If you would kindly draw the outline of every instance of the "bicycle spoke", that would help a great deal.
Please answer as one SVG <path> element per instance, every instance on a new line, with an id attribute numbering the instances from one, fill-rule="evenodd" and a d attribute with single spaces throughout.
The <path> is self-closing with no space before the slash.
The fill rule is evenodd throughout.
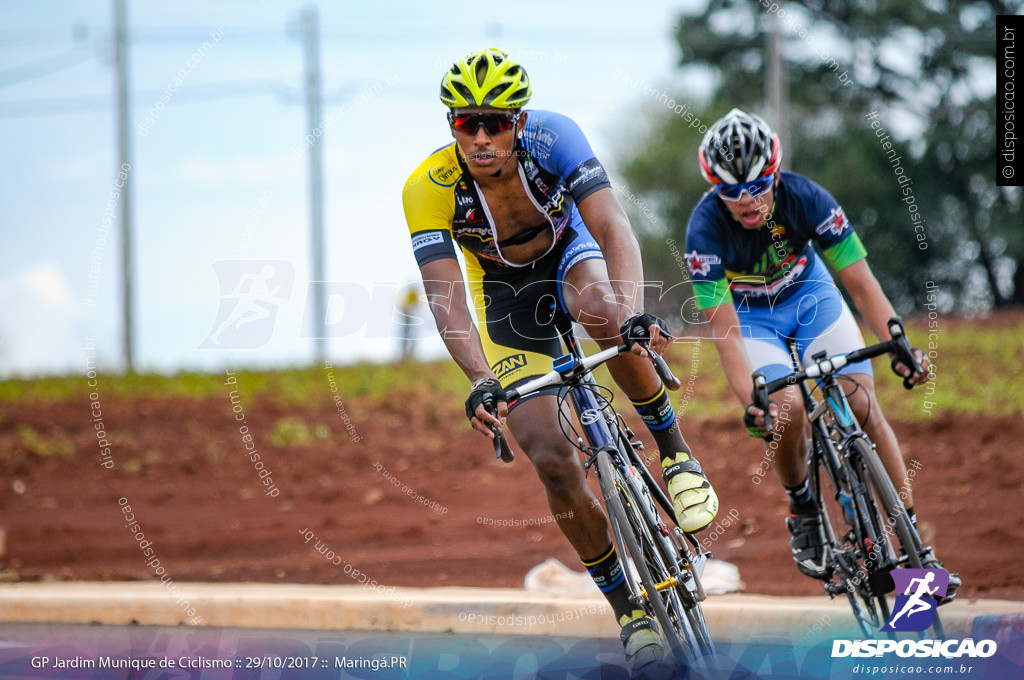
<path id="1" fill-rule="evenodd" d="M 675 559 L 673 552 L 666 555 L 665 536 L 653 530 L 646 518 L 644 510 L 632 486 L 619 472 L 606 451 L 598 454 L 598 468 L 609 514 L 615 517 L 614 523 L 623 545 L 620 549 L 631 558 L 639 583 L 634 593 L 641 607 L 656 618 L 668 647 L 681 663 L 692 664 L 704 650 L 712 649 L 710 642 L 703 639 L 705 635 L 695 635 L 690 612 L 697 606 L 687 606 L 680 594 L 683 586 L 673 571 Z M 697 621 L 703 625 L 702 615 Z"/>

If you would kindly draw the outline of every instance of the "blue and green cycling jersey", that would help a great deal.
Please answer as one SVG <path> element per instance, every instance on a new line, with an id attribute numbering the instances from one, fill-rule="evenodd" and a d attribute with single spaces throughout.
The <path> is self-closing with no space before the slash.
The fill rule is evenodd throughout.
<path id="1" fill-rule="evenodd" d="M 775 190 L 774 202 L 766 225 L 756 230 L 744 229 L 713 191 L 705 194 L 694 210 L 688 223 L 686 239 L 686 257 L 692 277 L 698 308 L 707 309 L 731 302 L 738 307 L 771 307 L 788 299 L 800 289 L 799 283 L 805 281 L 832 281 L 831 276 L 812 246 L 817 244 L 827 262 L 838 271 L 864 258 L 866 250 L 837 202 L 827 191 L 807 178 L 792 172 L 782 172 Z"/>

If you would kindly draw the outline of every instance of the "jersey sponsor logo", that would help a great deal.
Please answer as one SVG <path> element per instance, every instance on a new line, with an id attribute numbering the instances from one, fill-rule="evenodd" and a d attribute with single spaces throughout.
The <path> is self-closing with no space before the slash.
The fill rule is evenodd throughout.
<path id="1" fill-rule="evenodd" d="M 763 275 L 749 277 L 757 281 L 753 283 L 744 283 L 739 279 L 744 275 L 733 272 L 726 272 L 729 278 L 732 291 L 739 296 L 752 297 L 773 297 L 780 293 L 783 289 L 798 279 L 806 268 L 809 259 L 805 256 L 800 256 L 792 267 L 787 269 L 779 269 L 774 272 L 776 278 Z"/>
<path id="2" fill-rule="evenodd" d="M 579 186 L 588 184 L 592 182 L 608 181 L 607 175 L 603 167 L 595 160 L 583 162 L 570 177 L 568 188 L 571 193 L 574 190 Z"/>
<path id="3" fill-rule="evenodd" d="M 412 237 L 412 245 L 414 252 L 422 248 L 434 245 L 439 245 L 444 243 L 443 232 L 439 231 L 431 231 L 417 234 Z"/>
<path id="4" fill-rule="evenodd" d="M 431 169 L 428 174 L 432 181 L 442 186 L 449 187 L 454 186 L 458 178 L 459 172 L 459 167 L 453 164 L 448 166 L 438 166 Z"/>
<path id="5" fill-rule="evenodd" d="M 467 226 L 463 224 L 452 224 L 457 238 L 465 236 L 473 236 L 482 240 L 487 241 L 492 240 L 492 233 L 490 228 L 486 226 Z"/>
<path id="6" fill-rule="evenodd" d="M 526 365 L 526 355 L 523 353 L 509 356 L 494 364 L 491 368 L 497 378 L 501 379 L 506 375 Z"/>
<path id="7" fill-rule="evenodd" d="M 524 141 L 532 146 L 531 152 L 540 159 L 545 160 L 550 157 L 552 149 L 558 138 L 558 134 L 547 128 L 537 128 L 533 130 L 527 129 L 524 135 Z"/>
<path id="8" fill-rule="evenodd" d="M 822 235 L 832 232 L 838 236 L 850 225 L 841 206 L 831 210 L 829 217 L 815 227 L 815 232 Z"/>
<path id="9" fill-rule="evenodd" d="M 542 178 L 538 166 L 534 163 L 533 159 L 528 156 L 523 159 L 522 164 L 527 177 L 530 181 L 533 184 L 546 196 L 551 193 L 552 189 Z"/>
<path id="10" fill-rule="evenodd" d="M 721 259 L 718 255 L 710 254 L 698 254 L 695 249 L 693 252 L 686 255 L 687 263 L 693 276 L 702 275 L 707 275 L 710 271 L 711 266 L 721 264 Z"/>

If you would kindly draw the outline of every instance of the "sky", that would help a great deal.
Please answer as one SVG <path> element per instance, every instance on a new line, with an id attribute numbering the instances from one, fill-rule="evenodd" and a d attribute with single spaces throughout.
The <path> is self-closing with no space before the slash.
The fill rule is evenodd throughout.
<path id="1" fill-rule="evenodd" d="M 451 2 L 153 2 L 129 1 L 132 156 L 126 169 L 118 159 L 112 42 L 113 1 L 0 3 L 0 154 L 4 158 L 0 191 L 0 378 L 83 372 L 87 356 L 109 372 L 122 367 L 120 210 L 125 178 L 130 177 L 134 222 L 133 321 L 136 370 L 165 372 L 301 365 L 315 361 L 309 306 L 311 267 L 306 135 L 323 149 L 326 271 L 331 293 L 326 327 L 331 361 L 388 360 L 398 351 L 389 309 L 401 288 L 418 279 L 401 204 L 402 184 L 422 159 L 451 139 L 438 96 L 439 80 L 454 59 L 478 48 L 498 46 L 527 67 L 534 93 L 529 107 L 558 110 L 577 120 L 614 178 L 623 140 L 633 138 L 637 109 L 659 105 L 638 89 L 638 82 L 671 90 L 680 84 L 672 27 L 682 4 L 636 1 L 477 3 L 471 11 Z M 322 125 L 310 126 L 306 121 L 302 46 L 297 29 L 301 10 L 316 5 L 321 28 Z M 432 324 L 420 327 L 420 357 L 445 355 Z"/>

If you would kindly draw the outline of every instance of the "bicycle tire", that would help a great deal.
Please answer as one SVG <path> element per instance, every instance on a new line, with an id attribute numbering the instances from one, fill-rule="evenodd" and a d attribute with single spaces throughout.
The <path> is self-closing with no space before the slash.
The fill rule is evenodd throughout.
<path id="1" fill-rule="evenodd" d="M 639 585 L 648 596 L 644 597 L 638 590 L 638 584 L 631 578 L 627 578 L 628 586 L 635 598 L 649 615 L 653 614 L 659 625 L 660 634 L 666 645 L 668 653 L 683 665 L 692 665 L 697 659 L 695 642 L 687 630 L 680 631 L 679 627 L 688 624 L 673 618 L 669 613 L 660 591 L 655 587 L 662 581 L 656 581 L 650 571 L 650 561 L 665 573 L 670 573 L 646 523 L 636 517 L 638 502 L 633 496 L 631 487 L 623 478 L 618 468 L 614 466 L 607 451 L 598 452 L 597 459 L 601 490 L 610 516 L 613 520 L 613 536 L 625 571 L 636 570 Z M 677 599 L 679 595 L 672 589 L 668 589 Z M 632 558 L 632 567 L 628 566 L 628 558 Z M 627 507 L 634 509 L 631 515 Z M 649 547 L 646 551 L 643 542 Z"/>
<path id="2" fill-rule="evenodd" d="M 672 503 L 649 469 L 638 455 L 623 431 L 619 428 L 619 447 L 620 455 L 633 466 L 652 501 L 665 514 L 658 516 L 666 524 L 666 531 L 671 534 L 658 543 L 664 547 L 667 542 L 670 546 L 670 554 L 677 563 L 680 556 L 688 566 L 686 576 L 694 582 L 692 590 L 685 585 L 678 585 L 674 588 L 679 593 L 678 604 L 687 619 L 688 631 L 691 642 L 695 642 L 701 656 L 712 656 L 716 650 L 699 603 L 706 597 L 693 556 L 690 552 L 691 548 L 700 553 L 699 542 L 683 533 L 684 537 L 681 541 L 671 526 L 677 526 Z M 655 508 L 655 515 L 660 512 Z M 665 522 L 665 516 L 670 520 Z"/>
<path id="3" fill-rule="evenodd" d="M 879 614 L 875 603 L 865 588 L 863 570 L 858 555 L 860 551 L 856 534 L 852 526 L 852 518 L 839 500 L 840 489 L 822 454 L 817 456 L 812 453 L 809 468 L 813 488 L 819 503 L 830 554 L 829 560 L 833 569 L 832 579 L 825 583 L 826 592 L 833 597 L 841 591 L 846 595 L 861 632 L 867 637 L 873 634 L 881 625 Z M 816 433 L 810 446 L 827 446 Z"/>
<path id="4" fill-rule="evenodd" d="M 863 489 L 858 498 L 855 493 L 854 506 L 860 528 L 859 537 L 865 570 L 869 581 L 870 596 L 876 603 L 883 618 L 882 625 L 889 620 L 891 614 L 887 594 L 890 590 L 889 573 L 896 565 L 899 559 L 893 535 L 890 531 L 885 499 L 885 486 L 892 483 L 886 474 L 882 479 L 876 476 L 877 469 L 871 467 L 869 457 L 874 454 L 874 449 L 859 437 L 849 440 L 846 462 L 847 469 Z"/>
<path id="5" fill-rule="evenodd" d="M 886 518 L 886 524 L 892 526 L 907 559 L 907 565 L 911 568 L 920 569 L 924 567 L 921 555 L 923 548 L 916 530 L 913 526 L 904 506 L 897 493 L 890 477 L 884 467 L 874 448 L 861 440 L 856 440 L 850 445 L 857 447 L 859 456 L 867 472 L 864 480 L 866 485 L 873 487 L 883 506 Z M 936 637 L 944 637 L 944 630 L 937 610 L 931 627 Z M 894 554 L 890 556 L 899 560 L 899 555 Z M 895 545 L 890 544 L 894 552 Z"/>

